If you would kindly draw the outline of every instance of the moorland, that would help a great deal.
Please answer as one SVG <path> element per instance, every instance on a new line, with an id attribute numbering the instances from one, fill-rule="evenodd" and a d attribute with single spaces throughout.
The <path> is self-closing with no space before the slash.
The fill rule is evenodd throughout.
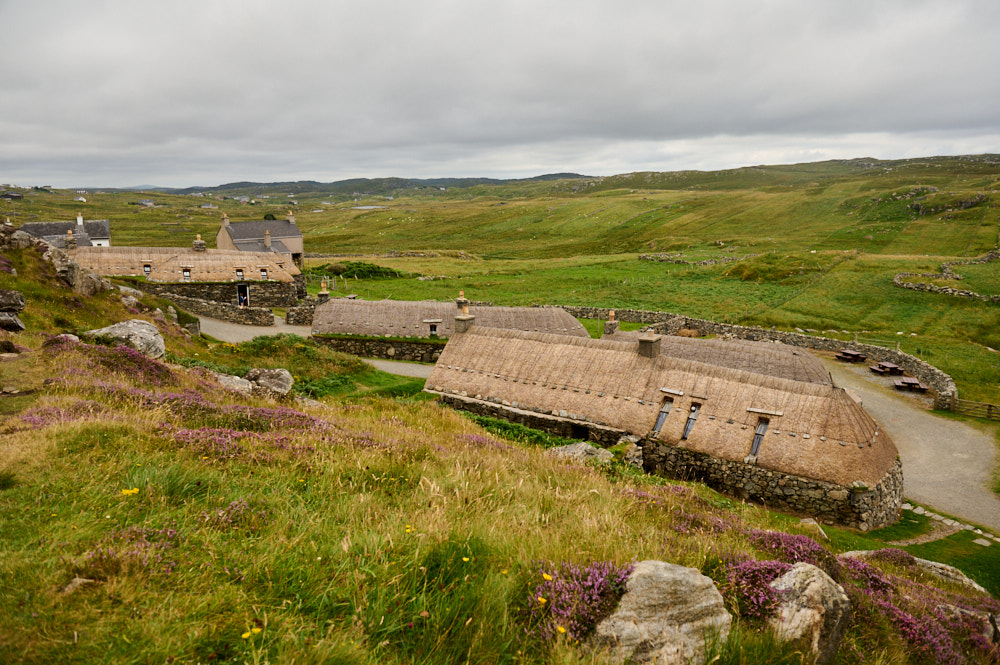
<path id="1" fill-rule="evenodd" d="M 893 545 L 933 531 L 933 520 L 909 511 L 897 525 L 868 534 L 827 526 L 825 539 L 795 517 L 728 499 L 700 485 L 643 475 L 619 460 L 602 467 L 563 463 L 543 451 L 564 441 L 488 419 L 470 419 L 423 397 L 414 382 L 377 373 L 355 359 L 292 336 L 234 345 L 186 334 L 154 314 L 169 303 L 147 295 L 131 312 L 113 292 L 84 298 L 62 287 L 37 250 L 4 250 L 0 287 L 26 293 L 25 333 L 3 336 L 19 351 L 0 365 L 2 385 L 18 389 L 0 399 L 0 625 L 0 660 L 15 662 L 286 662 L 307 663 L 604 662 L 585 645 L 599 607 L 620 592 L 612 580 L 635 561 L 658 559 L 696 568 L 716 581 L 737 621 L 729 639 L 712 647 L 719 663 L 809 663 L 807 644 L 778 644 L 764 625 L 775 604 L 764 581 L 795 560 L 814 563 L 840 581 L 853 604 L 836 663 L 992 662 L 996 656 L 967 621 L 942 616 L 941 602 L 997 612 L 997 603 L 915 568 L 911 555 L 954 564 L 997 596 L 1000 576 L 996 555 L 966 530 L 921 544 Z M 193 192 L 86 192 L 34 189 L 0 207 L 14 221 L 109 217 L 117 245 L 188 245 L 196 233 L 213 239 L 224 211 L 235 221 L 293 212 L 305 235 L 313 292 L 349 262 L 373 263 L 398 271 L 337 280 L 336 291 L 371 298 L 452 298 L 463 288 L 469 298 L 505 304 L 568 304 L 642 308 L 898 345 L 953 374 L 963 397 L 1000 402 L 998 306 L 894 287 L 896 272 L 936 272 L 942 262 L 979 256 L 998 247 L 1000 157 L 975 156 L 889 162 L 859 160 L 726 171 L 430 184 L 407 181 L 354 181 L 349 192 L 315 183 L 274 186 L 248 183 Z M 124 349 L 51 340 L 53 333 L 75 332 L 136 316 L 158 322 L 167 341 L 167 363 L 147 359 Z M 206 370 L 241 374 L 249 367 L 287 367 L 296 378 L 295 393 L 319 402 L 279 402 L 224 391 Z M 1000 263 L 954 268 L 982 293 L 1000 293 Z M 833 556 L 849 550 L 882 550 L 863 565 Z M 679 264 L 641 260 L 649 254 L 670 254 Z"/>

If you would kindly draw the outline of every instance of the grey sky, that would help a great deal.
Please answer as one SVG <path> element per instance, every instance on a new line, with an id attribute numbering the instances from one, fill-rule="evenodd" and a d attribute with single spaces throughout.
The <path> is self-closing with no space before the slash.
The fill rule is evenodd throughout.
<path id="1" fill-rule="evenodd" d="M 640 170 L 706 169 L 863 156 L 886 158 L 1000 151 L 999 2 L 983 1 L 757 0 L 622 1 L 336 0 L 1 0 L 0 182 L 64 186 L 211 185 L 238 180 L 335 179 L 369 176 L 527 176 L 566 170 L 598 175 Z"/>

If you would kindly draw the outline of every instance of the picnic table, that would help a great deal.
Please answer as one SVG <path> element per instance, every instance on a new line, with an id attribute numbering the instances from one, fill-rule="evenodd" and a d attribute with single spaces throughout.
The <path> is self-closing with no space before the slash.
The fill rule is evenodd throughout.
<path id="1" fill-rule="evenodd" d="M 897 365 L 889 362 L 880 362 L 876 365 L 870 366 L 869 369 L 874 373 L 882 375 L 899 375 L 903 374 L 903 369 Z"/>
<path id="2" fill-rule="evenodd" d="M 901 379 L 894 381 L 894 387 L 898 390 L 907 390 L 921 392 L 925 392 L 929 389 L 925 384 L 921 383 L 918 378 L 910 377 L 902 377 Z"/>
<path id="3" fill-rule="evenodd" d="M 849 349 L 843 349 L 834 357 L 837 359 L 846 362 L 863 362 L 867 359 L 866 355 L 862 354 L 859 352 Z"/>

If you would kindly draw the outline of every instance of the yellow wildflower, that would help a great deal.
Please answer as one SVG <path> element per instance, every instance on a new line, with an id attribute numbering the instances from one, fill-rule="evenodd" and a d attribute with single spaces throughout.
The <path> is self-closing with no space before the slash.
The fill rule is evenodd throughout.
<path id="1" fill-rule="evenodd" d="M 262 628 L 258 627 L 255 627 L 251 629 L 251 631 L 253 634 L 257 634 L 261 632 L 262 632 Z"/>
<path id="2" fill-rule="evenodd" d="M 462 560 L 465 562 L 469 562 L 470 560 L 470 558 L 468 557 L 462 557 Z"/>
<path id="3" fill-rule="evenodd" d="M 547 581 L 551 581 L 553 579 L 549 574 L 545 573 L 542 574 L 543 579 Z"/>
<path id="4" fill-rule="evenodd" d="M 545 604 L 547 601 L 544 597 L 540 596 L 538 596 L 537 599 L 540 605 L 541 604 Z"/>
<path id="5" fill-rule="evenodd" d="M 557 631 L 561 634 L 566 633 L 566 629 L 565 628 L 561 626 L 557 626 Z"/>
<path id="6" fill-rule="evenodd" d="M 248 639 L 251 635 L 251 632 L 249 631 L 245 632 L 240 636 L 244 639 Z"/>

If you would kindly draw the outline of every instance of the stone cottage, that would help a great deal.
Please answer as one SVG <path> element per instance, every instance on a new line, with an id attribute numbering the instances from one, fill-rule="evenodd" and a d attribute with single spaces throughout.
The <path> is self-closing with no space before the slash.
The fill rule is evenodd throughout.
<path id="1" fill-rule="evenodd" d="M 28 222 L 21 225 L 20 229 L 32 236 L 46 241 L 49 245 L 61 249 L 71 249 L 75 247 L 110 247 L 110 223 L 108 219 L 98 220 L 84 220 L 83 215 L 79 213 L 75 221 Z"/>
<path id="2" fill-rule="evenodd" d="M 331 299 L 317 306 L 313 316 L 313 334 L 343 334 L 364 336 L 423 337 L 451 338 L 455 330 L 455 317 L 464 307 L 483 326 L 562 334 L 577 337 L 590 337 L 578 320 L 560 308 L 474 306 L 461 296 L 455 303 L 436 301 L 368 301 L 349 299 Z"/>
<path id="3" fill-rule="evenodd" d="M 781 344 L 673 338 L 647 334 L 600 339 L 488 328 L 468 318 L 448 343 L 427 383 L 426 390 L 457 407 L 608 445 L 625 433 L 642 436 L 643 464 L 648 471 L 700 480 L 728 494 L 866 530 L 894 522 L 902 500 L 902 470 L 894 443 L 854 399 L 833 383 L 816 360 Z"/>
<path id="4" fill-rule="evenodd" d="M 303 235 L 295 223 L 294 215 L 289 211 L 287 218 L 282 220 L 256 220 L 240 222 L 231 222 L 227 215 L 223 214 L 222 223 L 217 233 L 216 244 L 217 249 L 257 253 L 275 253 L 283 255 L 297 266 L 301 267 L 304 253 Z"/>
<path id="5" fill-rule="evenodd" d="M 290 259 L 281 254 L 208 249 L 198 236 L 191 248 L 161 247 L 79 247 L 69 252 L 71 258 L 83 267 L 101 276 L 127 276 L 144 277 L 143 290 L 162 295 L 171 294 L 219 303 L 258 307 L 289 307 L 306 294 L 301 272 Z"/>

